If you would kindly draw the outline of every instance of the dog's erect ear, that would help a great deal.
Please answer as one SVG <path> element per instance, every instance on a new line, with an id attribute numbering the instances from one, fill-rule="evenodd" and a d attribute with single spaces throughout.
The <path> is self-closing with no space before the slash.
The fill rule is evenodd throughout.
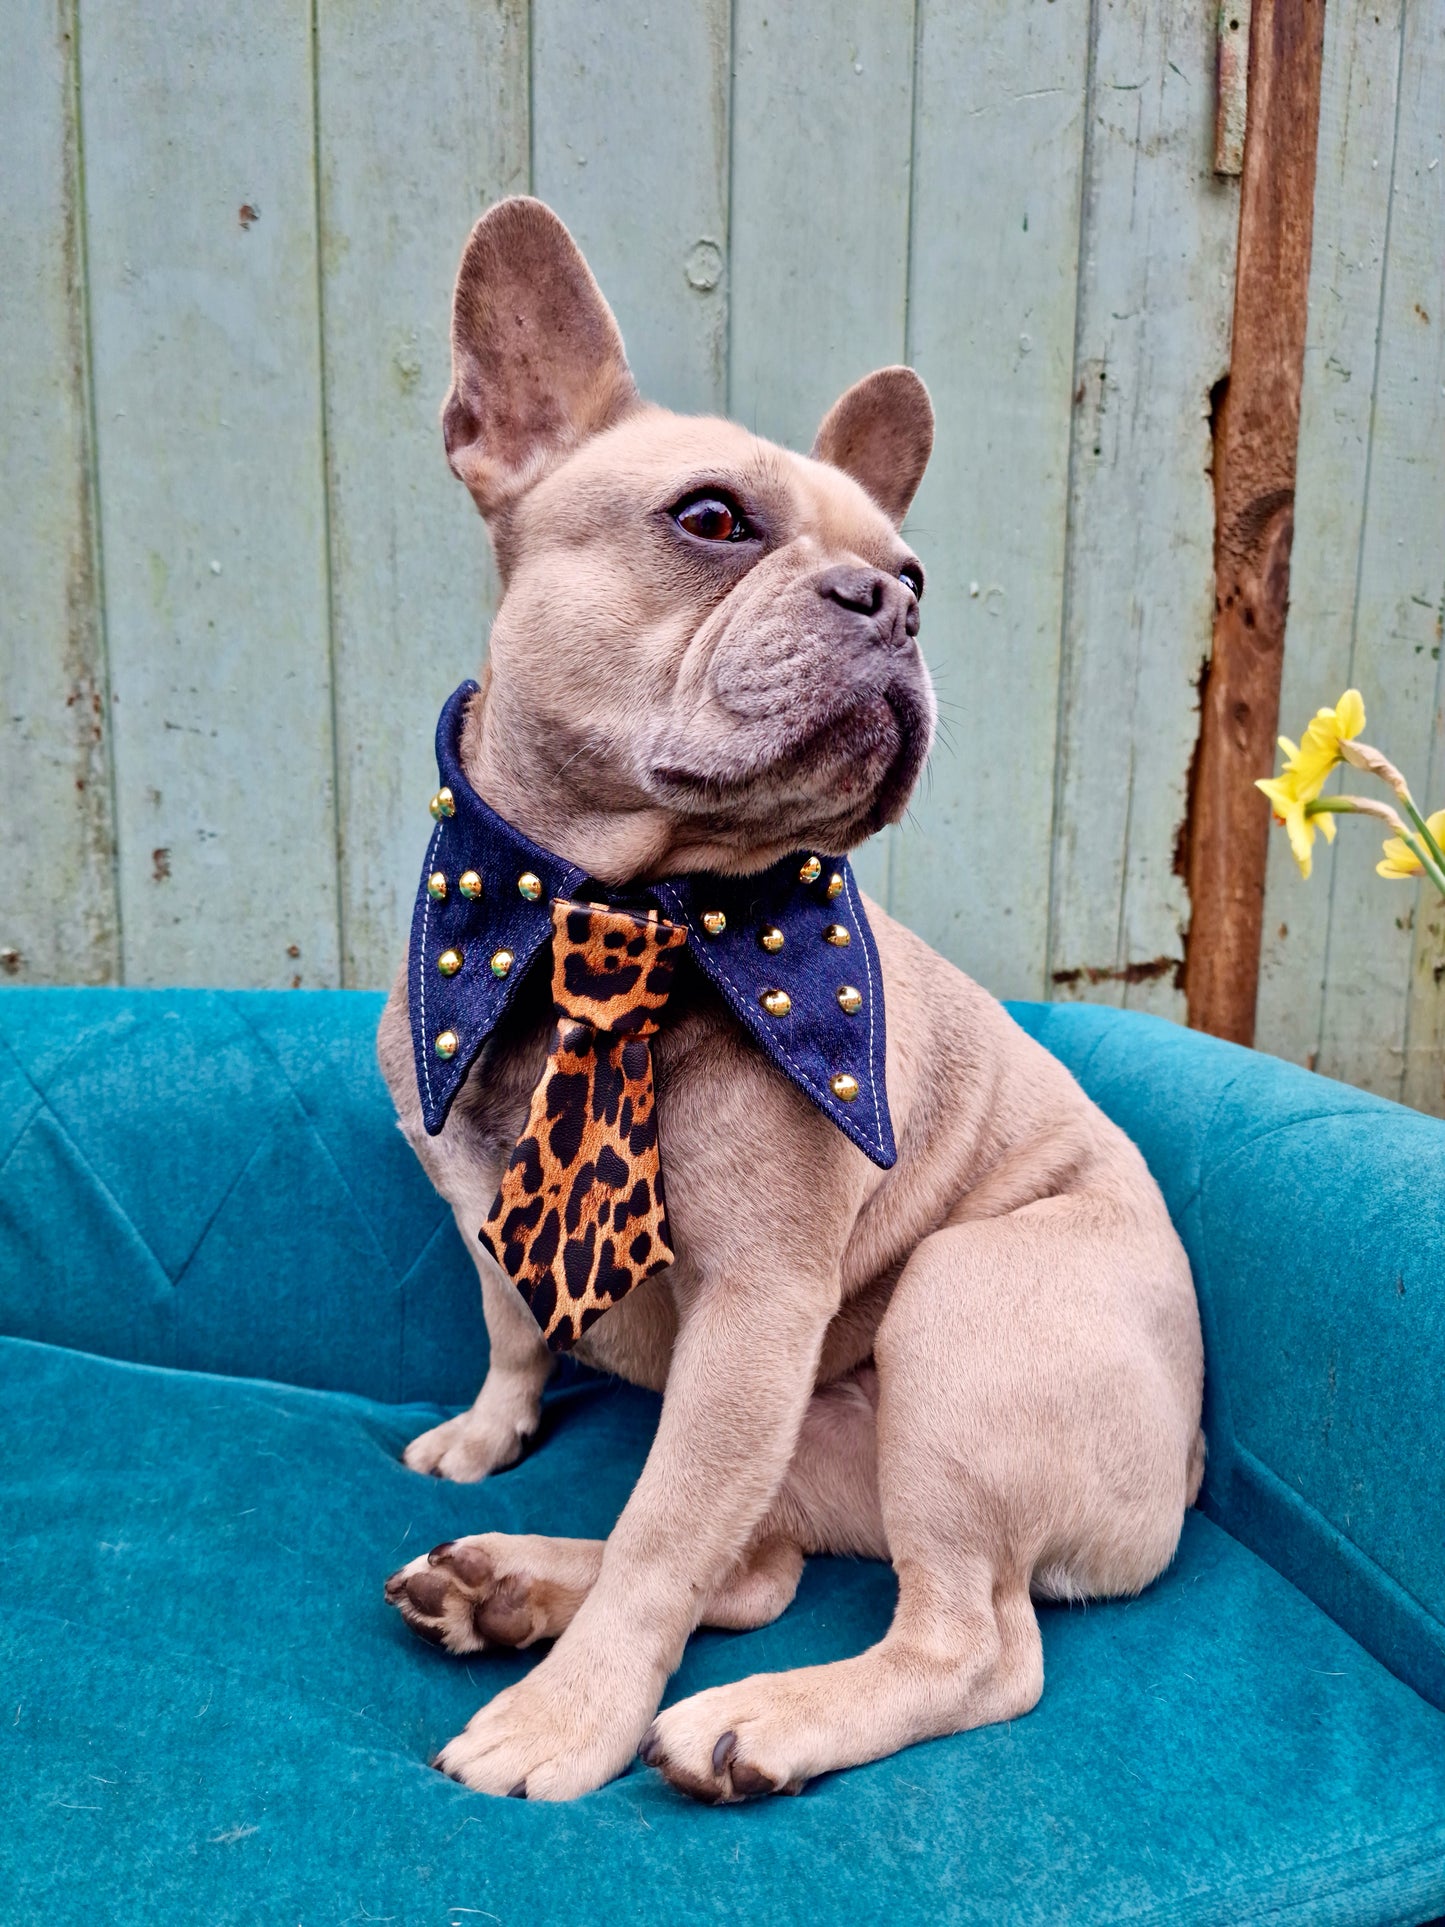
<path id="1" fill-rule="evenodd" d="M 441 417 L 449 464 L 488 518 L 505 509 L 572 450 L 640 405 L 618 327 L 585 261 L 562 222 L 540 201 L 519 196 L 497 203 L 475 226 L 464 251 L 455 287 L 452 326 L 453 377 Z"/>
<path id="2" fill-rule="evenodd" d="M 856 383 L 834 404 L 819 428 L 812 452 L 814 458 L 839 468 L 858 481 L 897 526 L 901 524 L 926 468 L 933 444 L 934 416 L 927 389 L 912 368 L 896 366 L 879 370 Z"/>

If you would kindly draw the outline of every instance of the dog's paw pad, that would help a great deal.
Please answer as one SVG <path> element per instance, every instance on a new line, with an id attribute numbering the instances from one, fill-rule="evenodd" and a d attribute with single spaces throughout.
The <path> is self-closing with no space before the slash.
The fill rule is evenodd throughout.
<path id="1" fill-rule="evenodd" d="M 481 1537 L 445 1542 L 391 1576 L 385 1584 L 385 1599 L 399 1610 L 408 1626 L 422 1637 L 456 1654 L 473 1653 L 495 1646 L 524 1647 L 558 1632 L 556 1597 L 527 1573 L 498 1570 L 506 1561 L 502 1541 L 489 1547 Z"/>

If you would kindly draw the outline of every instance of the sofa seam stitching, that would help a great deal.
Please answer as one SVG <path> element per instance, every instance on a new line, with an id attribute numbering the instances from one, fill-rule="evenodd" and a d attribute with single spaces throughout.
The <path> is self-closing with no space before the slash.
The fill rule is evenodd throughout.
<path id="1" fill-rule="evenodd" d="M 1239 1458 L 1250 1460 L 1250 1464 L 1343 1541 L 1360 1560 L 1403 1596 L 1437 1630 L 1445 1635 L 1445 1623 L 1428 1604 L 1417 1598 L 1410 1588 L 1369 1552 L 1362 1547 L 1316 1503 L 1291 1487 L 1281 1474 L 1235 1436 L 1232 1443 Z"/>
<path id="2" fill-rule="evenodd" d="M 396 1268 L 376 1234 L 341 1166 L 315 1125 L 294 1083 L 264 1036 L 258 1031 L 245 1010 L 236 1008 L 236 993 L 229 993 L 227 1000 L 282 1082 L 310 1138 L 331 1168 L 383 1266 L 390 1276 L 394 1287 L 401 1283 Z"/>

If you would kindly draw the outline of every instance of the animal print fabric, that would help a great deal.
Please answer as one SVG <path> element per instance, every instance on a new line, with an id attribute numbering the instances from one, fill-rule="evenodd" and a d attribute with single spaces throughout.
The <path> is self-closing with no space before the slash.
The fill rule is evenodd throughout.
<path id="1" fill-rule="evenodd" d="M 673 1261 L 658 1152 L 651 1042 L 671 988 L 677 951 L 688 941 L 686 928 L 658 917 L 557 900 L 552 904 L 553 999 L 558 1021 L 551 1054 L 531 1101 L 526 1127 L 511 1156 L 496 1199 L 478 1235 L 517 1285 L 553 1350 L 565 1351 L 626 1292 Z"/>

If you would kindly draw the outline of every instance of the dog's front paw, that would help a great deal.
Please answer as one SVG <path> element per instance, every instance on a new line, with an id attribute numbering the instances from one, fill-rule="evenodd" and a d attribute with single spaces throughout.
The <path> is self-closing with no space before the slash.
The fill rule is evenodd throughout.
<path id="1" fill-rule="evenodd" d="M 773 1793 L 801 1793 L 813 1771 L 800 1762 L 790 1741 L 786 1708 L 778 1703 L 772 1676 L 763 1675 L 693 1695 L 658 1715 L 644 1737 L 638 1752 L 645 1763 L 658 1769 L 675 1788 L 707 1804 L 731 1804 Z"/>
<path id="2" fill-rule="evenodd" d="M 495 1407 L 485 1409 L 480 1404 L 414 1438 L 403 1452 L 403 1462 L 410 1470 L 457 1482 L 477 1482 L 517 1461 L 536 1422 L 535 1414 L 521 1416 Z"/>
<path id="3" fill-rule="evenodd" d="M 534 1800 L 560 1801 L 577 1797 L 610 1781 L 627 1768 L 647 1715 L 633 1718 L 594 1708 L 592 1694 L 603 1690 L 603 1682 L 577 1679 L 564 1670 L 549 1676 L 552 1655 L 524 1680 L 496 1695 L 433 1760 L 434 1767 L 475 1791 Z"/>

